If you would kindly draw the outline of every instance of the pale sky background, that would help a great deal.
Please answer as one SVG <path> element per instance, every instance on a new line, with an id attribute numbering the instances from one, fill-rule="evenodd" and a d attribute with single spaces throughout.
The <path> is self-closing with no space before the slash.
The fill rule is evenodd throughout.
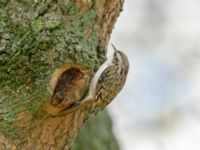
<path id="1" fill-rule="evenodd" d="M 109 106 L 109 111 L 112 117 L 114 124 L 114 131 L 122 150 L 200 150 L 200 57 L 200 0 L 125 0 L 124 9 L 117 21 L 110 42 L 114 44 L 117 48 L 122 50 L 128 55 L 130 64 L 130 69 L 126 85 L 123 90 Z"/>

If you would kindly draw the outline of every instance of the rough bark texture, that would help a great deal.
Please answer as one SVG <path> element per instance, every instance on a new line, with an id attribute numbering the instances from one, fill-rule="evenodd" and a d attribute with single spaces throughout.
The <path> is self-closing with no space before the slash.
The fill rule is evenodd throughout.
<path id="1" fill-rule="evenodd" d="M 44 150 L 49 149 L 53 150 L 70 149 L 73 140 L 83 124 L 89 117 L 83 108 L 69 115 L 58 117 L 50 117 L 42 108 L 43 104 L 48 96 L 52 94 L 49 89 L 49 82 L 52 74 L 57 67 L 63 64 L 71 62 L 81 64 L 94 73 L 105 59 L 106 49 L 113 26 L 122 8 L 122 0 L 45 0 L 41 1 L 37 0 L 0 0 L 0 133 L 0 149 L 25 150 L 29 149 L 38 150 Z"/>

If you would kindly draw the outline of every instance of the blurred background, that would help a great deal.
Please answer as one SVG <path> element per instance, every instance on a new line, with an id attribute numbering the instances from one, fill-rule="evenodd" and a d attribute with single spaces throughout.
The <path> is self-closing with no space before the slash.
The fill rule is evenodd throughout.
<path id="1" fill-rule="evenodd" d="M 200 148 L 200 93 L 200 21 L 199 17 L 200 11 L 200 0 L 125 0 L 124 8 L 116 24 L 112 34 L 111 42 L 119 49 L 123 50 L 128 55 L 130 63 L 130 68 L 128 78 L 125 86 L 122 92 L 118 95 L 116 99 L 109 107 L 109 112 L 113 121 L 113 131 L 120 145 L 120 150 L 199 150 Z"/>

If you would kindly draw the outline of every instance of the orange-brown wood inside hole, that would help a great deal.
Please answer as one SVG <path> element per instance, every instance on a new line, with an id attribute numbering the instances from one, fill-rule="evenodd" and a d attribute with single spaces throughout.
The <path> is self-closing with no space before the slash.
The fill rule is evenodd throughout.
<path id="1" fill-rule="evenodd" d="M 89 70 L 78 64 L 64 64 L 56 69 L 52 77 L 50 84 L 51 84 L 52 92 L 52 96 L 47 98 L 47 100 L 45 104 L 45 108 L 47 112 L 54 115 L 65 109 L 69 108 L 70 106 L 74 104 L 81 99 L 82 99 L 86 92 L 88 88 L 91 74 Z"/>

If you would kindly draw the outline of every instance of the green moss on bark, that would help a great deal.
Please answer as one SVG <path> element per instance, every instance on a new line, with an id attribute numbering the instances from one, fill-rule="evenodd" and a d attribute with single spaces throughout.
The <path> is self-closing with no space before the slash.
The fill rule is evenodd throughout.
<path id="1" fill-rule="evenodd" d="M 76 5 L 69 1 L 58 0 L 58 1 L 51 0 L 43 1 L 43 2 L 32 0 L 21 0 L 5 1 L 1 0 L 0 5 L 0 119 L 0 128 L 8 135 L 12 135 L 12 137 L 16 137 L 16 132 L 15 128 L 11 123 L 16 117 L 18 113 L 27 109 L 34 115 L 49 93 L 48 87 L 50 78 L 55 68 L 62 64 L 70 62 L 79 63 L 92 70 L 97 59 L 97 53 L 96 48 L 98 43 L 100 23 L 99 24 L 94 6 L 88 10 L 81 13 Z M 10 129 L 6 130 L 8 126 Z"/>

